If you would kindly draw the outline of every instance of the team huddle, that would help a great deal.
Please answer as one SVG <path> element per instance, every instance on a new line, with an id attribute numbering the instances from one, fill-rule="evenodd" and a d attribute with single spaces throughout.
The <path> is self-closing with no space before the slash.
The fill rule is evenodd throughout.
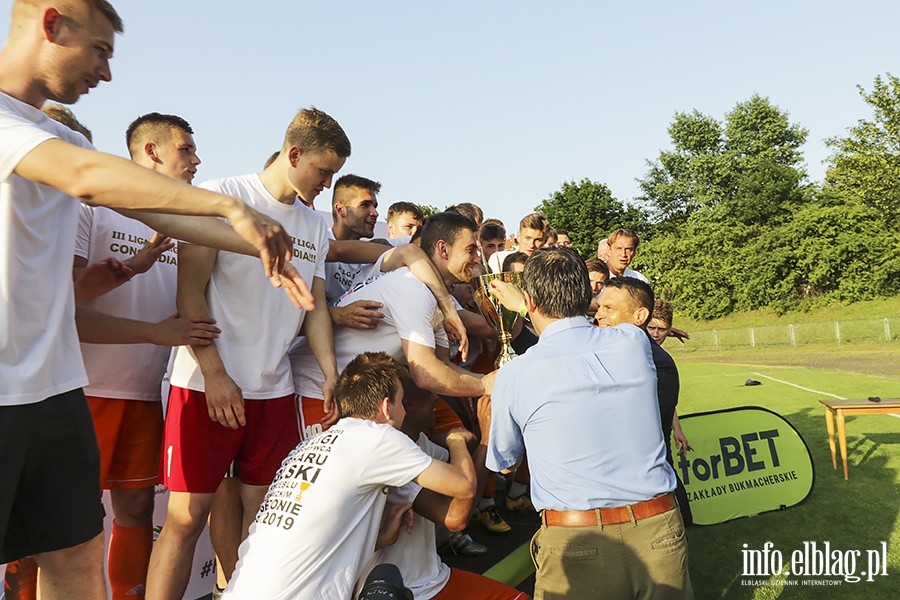
<path id="1" fill-rule="evenodd" d="M 393 564 L 414 598 L 520 599 L 529 596 L 494 580 L 445 565 L 437 545 L 475 554 L 486 550 L 461 533 L 472 517 L 495 534 L 510 530 L 494 503 L 496 477 L 509 475 L 506 509 L 540 512 L 542 525 L 532 542 L 536 598 L 692 598 L 684 526 L 691 512 L 671 464 L 670 436 L 682 453 L 690 447 L 677 422 L 678 370 L 661 345 L 671 331 L 672 306 L 655 299 L 646 278 L 629 267 L 640 238 L 627 229 L 615 229 L 587 262 L 570 249 L 571 239 L 537 212 L 524 216 L 509 250 L 505 226 L 469 203 L 425 217 L 418 205 L 402 201 L 389 207 L 387 239 L 374 239 L 381 183 L 359 175 L 338 175 L 351 153 L 350 139 L 335 119 L 317 108 L 302 109 L 287 126 L 282 144 L 261 171 L 193 185 L 201 161 L 191 125 L 181 116 L 153 113 L 140 116 L 124 131 L 130 161 L 96 151 L 89 130 L 64 107 L 110 76 L 109 61 L 122 20 L 106 0 L 14 0 L 10 33 L 0 55 L 0 371 L 4 385 L 0 391 L 0 564 L 6 563 L 6 598 L 107 598 L 183 598 L 199 536 L 208 525 L 224 598 L 352 598 L 377 564 Z M 517 358 L 497 371 L 498 337 L 472 296 L 482 274 L 521 271 L 522 288 L 494 280 L 488 291 L 517 317 L 512 333 Z M 159 482 L 170 490 L 165 523 L 154 543 L 154 488 Z M 105 568 L 101 489 L 109 490 L 114 517 Z M 314 202 L 330 188 L 332 227 L 316 212 Z"/>

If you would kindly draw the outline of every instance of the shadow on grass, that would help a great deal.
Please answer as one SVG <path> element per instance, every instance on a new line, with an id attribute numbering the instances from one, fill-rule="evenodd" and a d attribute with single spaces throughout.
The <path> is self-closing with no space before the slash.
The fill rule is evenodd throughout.
<path id="1" fill-rule="evenodd" d="M 848 419 L 848 454 L 850 469 L 850 481 L 843 480 L 839 455 L 837 470 L 833 470 L 825 425 L 824 410 L 804 408 L 799 411 L 784 415 L 804 437 L 812 454 L 816 476 L 813 492 L 803 504 L 792 508 L 713 526 L 690 528 L 689 533 L 690 573 L 697 599 L 763 599 L 852 598 L 881 599 L 896 598 L 900 573 L 892 573 L 889 566 L 887 576 L 876 576 L 873 581 L 846 582 L 843 577 L 809 576 L 788 576 L 799 585 L 749 585 L 750 581 L 771 580 L 766 576 L 744 576 L 743 550 L 762 550 L 766 542 L 771 542 L 773 550 L 779 551 L 785 565 L 790 566 L 793 552 L 804 549 L 804 542 L 814 542 L 820 551 L 828 541 L 831 552 L 860 550 L 855 573 L 868 572 L 867 550 L 881 549 L 883 541 L 889 541 L 895 528 L 898 508 L 896 480 L 900 462 L 900 453 L 893 445 L 900 443 L 900 434 L 888 433 L 867 434 Z M 900 548 L 888 547 L 888 561 L 895 571 L 900 560 Z M 804 580 L 827 580 L 841 582 L 835 586 L 803 586 Z"/>

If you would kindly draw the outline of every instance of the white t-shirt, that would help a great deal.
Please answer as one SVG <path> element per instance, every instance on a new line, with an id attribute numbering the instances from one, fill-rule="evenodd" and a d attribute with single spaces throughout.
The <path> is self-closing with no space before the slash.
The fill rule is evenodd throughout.
<path id="1" fill-rule="evenodd" d="M 389 238 L 387 241 L 391 243 L 392 246 L 397 247 L 407 244 L 412 242 L 412 236 L 406 235 L 393 238 Z"/>
<path id="2" fill-rule="evenodd" d="M 505 250 L 501 251 L 497 251 L 491 255 L 488 261 L 488 265 L 492 273 L 497 273 L 502 272 L 502 264 L 506 257 L 518 251 L 516 250 Z"/>
<path id="3" fill-rule="evenodd" d="M 373 300 L 383 304 L 381 311 L 385 316 L 373 330 L 346 328 L 336 328 L 334 332 L 335 354 L 338 371 L 342 371 L 350 361 L 364 351 L 383 351 L 406 365 L 401 339 L 433 348 L 437 346 L 449 348 L 447 336 L 443 328 L 443 316 L 431 291 L 405 267 L 384 275 L 344 296 L 338 306 L 344 306 L 357 300 Z M 306 344 L 291 353 L 291 362 L 297 394 L 313 398 L 322 398 L 323 375 L 310 348 Z"/>
<path id="4" fill-rule="evenodd" d="M 0 92 L 0 383 L 0 406 L 24 405 L 38 402 L 55 395 L 82 387 L 88 383 L 83 364 L 74 319 L 74 302 L 72 276 L 72 259 L 79 202 L 60 190 L 23 179 L 12 173 L 22 159 L 43 142 L 57 138 L 89 150 L 94 148 L 83 136 L 52 120 L 32 106 Z"/>
<path id="5" fill-rule="evenodd" d="M 450 568 L 442 562 L 436 550 L 435 524 L 421 515 L 416 514 L 413 529 L 410 534 L 402 533 L 397 542 L 376 552 L 374 558 L 363 572 L 362 581 L 377 564 L 388 563 L 397 565 L 402 575 L 404 585 L 413 592 L 415 600 L 427 600 L 438 594 L 447 583 L 450 577 Z M 388 494 L 388 503 L 399 504 L 412 504 L 422 488 L 415 481 L 398 488 L 391 488 Z M 431 442 L 424 434 L 420 434 L 417 444 L 423 451 L 434 459 L 446 462 L 449 458 L 449 451 Z"/>
<path id="6" fill-rule="evenodd" d="M 387 486 L 402 486 L 421 474 L 433 461 L 406 436 L 389 425 L 361 419 L 344 418 L 330 429 L 298 445 L 283 462 L 240 549 L 236 570 L 223 596 L 227 600 L 333 599 L 348 600 L 362 570 L 372 555 L 387 497 Z"/>
<path id="7" fill-rule="evenodd" d="M 306 311 L 295 307 L 282 290 L 273 287 L 267 279 L 257 258 L 220 250 L 207 287 L 206 296 L 211 315 L 222 332 L 215 343 L 227 372 L 240 388 L 245 399 L 269 399 L 293 394 L 293 384 L 287 352 L 302 324 Z M 264 187 L 258 175 L 252 174 L 204 183 L 200 187 L 242 199 L 251 207 L 279 221 L 294 241 L 294 255 L 291 262 L 311 289 L 314 277 L 324 278 L 324 261 L 328 248 L 325 220 L 296 200 L 290 206 L 279 202 Z M 188 346 L 176 348 L 170 381 L 172 385 L 204 392 L 203 377 L 195 357 Z"/>
<path id="8" fill-rule="evenodd" d="M 348 263 L 330 262 L 325 262 L 326 284 L 326 292 L 329 298 L 329 306 L 337 306 L 343 296 L 351 290 L 372 281 L 384 274 L 382 267 L 385 254 L 390 250 L 391 246 L 384 246 L 384 253 L 373 263 L 352 264 Z M 329 242 L 336 240 L 332 229 L 327 230 Z"/>
<path id="9" fill-rule="evenodd" d="M 630 277 L 638 279 L 646 283 L 649 283 L 649 280 L 641 273 L 635 270 L 626 267 L 621 277 Z M 610 270 L 610 277 L 617 277 Z"/>
<path id="10" fill-rule="evenodd" d="M 171 348 L 149 344 L 82 344 L 81 348 L 90 384 L 84 389 L 87 396 L 146 401 L 159 401 L 161 381 L 165 373 Z M 161 321 L 177 312 L 175 301 L 177 278 L 177 248 L 162 254 L 156 263 L 146 272 L 135 276 L 128 282 L 101 296 L 88 300 L 84 304 L 109 315 L 151 322 Z M 136 254 L 154 233 L 149 226 L 104 207 L 94 208 L 81 204 L 74 255 L 87 259 L 88 267 L 110 257 L 124 261 Z"/>
<path id="11" fill-rule="evenodd" d="M 350 287 L 354 279 L 362 268 L 369 265 L 334 262 L 325 262 L 325 274 L 326 292 L 328 296 L 330 306 L 335 306 Z M 329 241 L 336 240 L 333 231 L 330 227 L 327 231 Z"/>

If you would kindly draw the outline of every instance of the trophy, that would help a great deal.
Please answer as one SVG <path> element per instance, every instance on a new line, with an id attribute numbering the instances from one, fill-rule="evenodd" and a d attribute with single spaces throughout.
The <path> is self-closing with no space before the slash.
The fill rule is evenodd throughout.
<path id="1" fill-rule="evenodd" d="M 499 368 L 517 356 L 510 344 L 512 338 L 511 331 L 519 314 L 506 308 L 490 292 L 490 285 L 493 280 L 500 280 L 522 288 L 521 272 L 501 272 L 482 275 L 478 278 L 478 287 L 475 291 L 475 298 L 480 311 L 490 325 L 498 334 L 501 345 L 501 351 L 495 363 L 495 367 Z"/>

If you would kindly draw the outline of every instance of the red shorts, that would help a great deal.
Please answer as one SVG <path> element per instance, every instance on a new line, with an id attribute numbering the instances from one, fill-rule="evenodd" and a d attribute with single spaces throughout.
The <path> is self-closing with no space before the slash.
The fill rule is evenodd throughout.
<path id="1" fill-rule="evenodd" d="M 160 402 L 87 397 L 100 451 L 100 484 L 102 489 L 129 489 L 151 487 L 158 483 L 160 449 L 163 427 L 162 407 Z"/>
<path id="2" fill-rule="evenodd" d="M 435 425 L 433 429 L 425 434 L 429 436 L 433 434 L 447 432 L 455 428 L 464 426 L 462 422 L 457 414 L 444 399 L 438 397 L 435 406 Z"/>
<path id="3" fill-rule="evenodd" d="M 524 592 L 519 591 L 502 583 L 475 573 L 452 568 L 450 578 L 447 583 L 437 595 L 433 596 L 432 600 L 451 600 L 457 598 L 465 598 L 469 600 L 526 600 L 530 597 Z"/>
<path id="4" fill-rule="evenodd" d="M 270 485 L 283 460 L 299 442 L 299 420 L 293 394 L 280 398 L 261 400 L 243 400 L 247 425 L 234 429 L 221 425 L 209 417 L 205 393 L 171 386 L 162 447 L 162 481 L 167 488 L 175 492 L 214 493 L 234 461 L 241 482 L 248 485 Z"/>
<path id="5" fill-rule="evenodd" d="M 314 436 L 326 429 L 323 424 L 326 414 L 324 408 L 324 400 L 322 399 L 303 396 L 296 396 L 300 417 L 300 431 L 301 439 L 305 440 Z"/>

